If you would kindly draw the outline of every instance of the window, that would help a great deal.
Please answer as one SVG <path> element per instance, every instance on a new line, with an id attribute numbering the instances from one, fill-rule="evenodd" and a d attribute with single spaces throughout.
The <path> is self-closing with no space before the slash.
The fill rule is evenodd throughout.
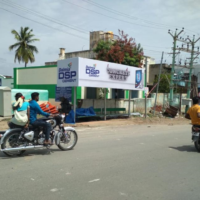
<path id="1" fill-rule="evenodd" d="M 124 93 L 126 92 L 122 89 L 112 89 L 112 99 L 116 99 L 125 98 Z"/>
<path id="2" fill-rule="evenodd" d="M 97 97 L 96 92 L 96 88 L 88 87 L 87 88 L 86 99 L 96 99 Z"/>

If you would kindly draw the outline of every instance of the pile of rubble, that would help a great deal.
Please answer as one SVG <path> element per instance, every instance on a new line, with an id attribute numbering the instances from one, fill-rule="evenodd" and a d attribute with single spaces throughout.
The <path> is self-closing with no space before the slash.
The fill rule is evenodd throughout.
<path id="1" fill-rule="evenodd" d="M 165 107 L 160 106 L 162 105 L 156 105 L 155 107 L 151 107 L 151 111 L 149 112 L 154 113 L 154 109 L 155 110 L 155 114 L 163 114 L 165 116 L 173 117 L 173 119 L 176 115 L 177 116 L 179 109 L 175 107 L 168 105 Z"/>

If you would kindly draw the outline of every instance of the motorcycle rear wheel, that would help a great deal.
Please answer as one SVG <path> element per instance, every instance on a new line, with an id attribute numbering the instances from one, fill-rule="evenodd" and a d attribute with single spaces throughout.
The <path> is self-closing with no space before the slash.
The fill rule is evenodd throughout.
<path id="1" fill-rule="evenodd" d="M 19 145 L 17 146 L 17 143 L 16 143 L 20 135 L 20 132 L 12 132 L 8 134 L 4 139 L 4 141 L 2 145 L 1 144 L 1 148 L 2 150 L 8 148 L 14 148 L 13 146 L 18 147 Z M 4 154 L 11 157 L 18 156 L 20 156 L 26 151 L 24 150 L 20 151 L 6 152 L 3 151 Z"/>
<path id="2" fill-rule="evenodd" d="M 196 141 L 195 140 L 194 145 L 198 153 L 200 153 L 200 141 Z"/>

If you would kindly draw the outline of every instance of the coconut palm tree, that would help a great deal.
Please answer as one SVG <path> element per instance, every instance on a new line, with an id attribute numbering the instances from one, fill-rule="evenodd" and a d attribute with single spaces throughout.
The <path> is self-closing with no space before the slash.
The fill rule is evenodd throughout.
<path id="1" fill-rule="evenodd" d="M 39 41 L 39 39 L 32 38 L 34 37 L 34 34 L 32 34 L 32 28 L 30 31 L 29 27 L 28 27 L 23 28 L 22 26 L 19 32 L 19 34 L 16 30 L 12 30 L 11 32 L 14 36 L 17 41 L 18 42 L 14 44 L 9 47 L 9 49 L 10 51 L 14 49 L 16 49 L 15 53 L 15 57 L 14 61 L 16 62 L 18 60 L 19 64 L 21 61 L 25 63 L 25 67 L 26 67 L 28 62 L 29 62 L 33 63 L 35 60 L 34 53 L 38 53 L 38 50 L 36 46 L 30 45 L 32 43 L 36 41 Z"/>

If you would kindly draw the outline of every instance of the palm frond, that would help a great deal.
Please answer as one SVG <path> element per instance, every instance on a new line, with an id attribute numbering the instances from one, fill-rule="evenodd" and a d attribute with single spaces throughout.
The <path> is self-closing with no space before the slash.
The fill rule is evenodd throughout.
<path id="1" fill-rule="evenodd" d="M 38 53 L 38 51 L 37 47 L 32 45 L 28 45 L 27 48 L 33 52 Z"/>
<path id="2" fill-rule="evenodd" d="M 20 46 L 21 44 L 21 42 L 17 43 L 14 43 L 16 44 L 9 46 L 9 49 L 10 51 Z"/>
<path id="3" fill-rule="evenodd" d="M 13 30 L 10 32 L 14 35 L 16 40 L 20 41 L 21 39 L 21 38 L 19 34 L 16 30 Z"/>
<path id="4" fill-rule="evenodd" d="M 40 39 L 31 39 L 27 41 L 27 43 L 31 43 L 36 41 L 40 41 Z"/>

